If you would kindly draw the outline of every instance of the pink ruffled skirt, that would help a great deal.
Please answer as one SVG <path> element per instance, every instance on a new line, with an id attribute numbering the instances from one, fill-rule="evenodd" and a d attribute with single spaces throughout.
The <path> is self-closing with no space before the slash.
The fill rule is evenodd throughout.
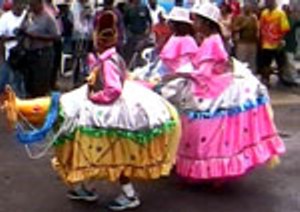
<path id="1" fill-rule="evenodd" d="M 188 116 L 182 115 L 183 134 L 178 152 L 176 168 L 178 174 L 183 177 L 193 180 L 202 180 L 234 177 L 243 175 L 250 169 L 267 161 L 272 158 L 272 156 L 281 154 L 285 152 L 285 147 L 278 134 L 268 112 L 266 104 L 236 115 L 217 118 L 194 120 L 190 120 Z"/>
<path id="2" fill-rule="evenodd" d="M 192 181 L 203 180 L 226 179 L 240 176 L 246 174 L 248 170 L 267 162 L 268 160 L 285 152 L 285 146 L 278 134 L 269 110 L 269 99 L 267 90 L 252 74 L 244 65 L 235 60 L 232 83 L 222 92 L 215 98 L 206 99 L 195 96 L 191 91 L 194 85 L 186 79 L 178 79 L 164 86 L 161 91 L 162 95 L 171 101 L 178 108 L 181 113 L 182 129 L 182 137 L 177 156 L 176 170 L 179 175 Z"/>

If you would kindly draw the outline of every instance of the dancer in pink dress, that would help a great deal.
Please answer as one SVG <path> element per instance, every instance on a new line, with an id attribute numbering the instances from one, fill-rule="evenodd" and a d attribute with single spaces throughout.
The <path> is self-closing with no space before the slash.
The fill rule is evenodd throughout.
<path id="1" fill-rule="evenodd" d="M 192 59 L 198 50 L 198 46 L 193 36 L 193 31 L 192 22 L 189 11 L 185 8 L 179 7 L 174 7 L 171 11 L 167 18 L 169 24 L 172 32 L 172 36 L 168 40 L 160 52 L 159 57 L 153 63 L 149 64 L 144 67 L 135 69 L 134 71 L 136 79 L 147 81 L 155 85 L 159 80 L 166 75 L 176 73 L 189 72 L 193 71 Z"/>
<path id="2" fill-rule="evenodd" d="M 174 7 L 170 13 L 168 19 L 173 33 L 165 45 L 160 53 L 160 58 L 167 69 L 167 73 L 184 72 L 189 72 L 193 70 L 190 62 L 196 53 L 198 49 L 197 44 L 193 36 L 192 20 L 190 19 L 190 15 L 188 10 L 184 8 L 178 7 Z"/>
<path id="3" fill-rule="evenodd" d="M 182 136 L 177 158 L 176 171 L 182 177 L 190 181 L 219 180 L 245 175 L 250 169 L 274 159 L 285 152 L 285 147 L 276 130 L 271 114 L 269 97 L 265 86 L 260 83 L 245 65 L 234 59 L 230 59 L 224 47 L 218 22 L 220 15 L 219 9 L 211 3 L 196 6 L 192 11 L 195 16 L 194 29 L 202 34 L 204 38 L 193 61 L 194 71 L 185 75 L 167 82 L 161 89 L 161 94 L 173 103 L 180 110 L 182 125 Z"/>

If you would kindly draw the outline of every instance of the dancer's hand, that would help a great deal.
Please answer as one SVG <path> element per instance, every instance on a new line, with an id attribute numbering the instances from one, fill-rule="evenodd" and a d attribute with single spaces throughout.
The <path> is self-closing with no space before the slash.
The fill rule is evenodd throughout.
<path id="1" fill-rule="evenodd" d="M 130 80 L 138 80 L 138 78 L 135 73 L 128 73 L 127 75 L 127 79 Z"/>
<path id="2" fill-rule="evenodd" d="M 150 84 L 155 85 L 159 84 L 161 81 L 161 77 L 155 76 L 157 77 L 151 77 L 149 80 Z"/>
<path id="3" fill-rule="evenodd" d="M 96 71 L 91 72 L 90 74 L 86 79 L 87 83 L 89 86 L 93 86 L 95 84 L 96 80 Z"/>

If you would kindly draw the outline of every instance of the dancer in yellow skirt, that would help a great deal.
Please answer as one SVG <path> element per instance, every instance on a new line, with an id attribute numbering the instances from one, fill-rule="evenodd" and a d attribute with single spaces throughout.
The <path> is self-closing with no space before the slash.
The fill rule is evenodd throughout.
<path id="1" fill-rule="evenodd" d="M 140 205 L 140 201 L 130 181 L 132 179 L 155 179 L 169 174 L 174 162 L 178 142 L 180 138 L 180 126 L 176 110 L 164 99 L 150 90 L 135 82 L 126 79 L 126 70 L 123 60 L 116 52 L 115 47 L 117 39 L 117 32 L 115 24 L 115 16 L 110 12 L 104 12 L 100 18 L 94 33 L 94 42 L 96 53 L 90 56 L 91 66 L 91 73 L 88 79 L 88 83 L 79 88 L 52 99 L 48 97 L 29 100 L 16 99 L 11 90 L 8 90 L 8 96 L 5 106 L 10 122 L 18 122 L 20 116 L 25 117 L 28 121 L 37 126 L 42 125 L 38 134 L 37 130 L 26 134 L 19 133 L 18 138 L 24 142 L 42 139 L 41 136 L 46 135 L 49 129 L 54 129 L 60 134 L 53 144 L 55 155 L 52 162 L 54 168 L 65 183 L 73 188 L 68 194 L 71 199 L 95 200 L 96 196 L 93 192 L 82 186 L 85 182 L 98 179 L 106 179 L 112 181 L 119 181 L 122 186 L 122 192 L 114 201 L 110 203 L 109 208 L 117 211 L 136 207 Z M 57 101 L 58 106 L 54 107 Z"/>

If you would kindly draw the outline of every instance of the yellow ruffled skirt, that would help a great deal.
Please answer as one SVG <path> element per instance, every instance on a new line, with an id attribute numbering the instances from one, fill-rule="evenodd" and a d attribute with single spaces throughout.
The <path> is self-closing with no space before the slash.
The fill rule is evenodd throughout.
<path id="1" fill-rule="evenodd" d="M 180 139 L 181 129 L 180 122 L 175 108 L 166 102 L 173 120 L 176 124 L 169 130 L 155 137 L 150 141 L 144 144 L 140 144 L 129 139 L 115 136 L 108 136 L 94 137 L 77 130 L 73 139 L 66 142 L 62 145 L 55 146 L 55 156 L 52 161 L 53 167 L 59 174 L 66 184 L 73 184 L 89 180 L 102 179 L 106 179 L 112 181 L 118 180 L 121 175 L 131 178 L 148 180 L 152 179 L 156 179 L 162 176 L 168 176 L 174 164 L 177 147 Z"/>

